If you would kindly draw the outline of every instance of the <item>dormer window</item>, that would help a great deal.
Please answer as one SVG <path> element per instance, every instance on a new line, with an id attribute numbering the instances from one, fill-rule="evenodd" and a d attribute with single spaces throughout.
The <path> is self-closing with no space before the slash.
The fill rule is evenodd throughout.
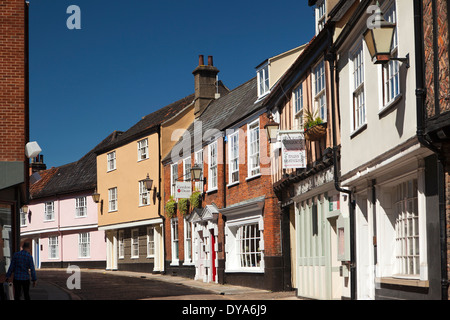
<path id="1" fill-rule="evenodd" d="M 268 93 L 270 88 L 269 85 L 269 78 L 268 65 L 267 63 L 263 65 L 257 70 L 258 90 L 258 97 L 261 97 Z"/>
<path id="2" fill-rule="evenodd" d="M 316 35 L 323 29 L 326 22 L 326 0 L 318 0 L 316 4 L 315 14 L 316 18 Z"/>

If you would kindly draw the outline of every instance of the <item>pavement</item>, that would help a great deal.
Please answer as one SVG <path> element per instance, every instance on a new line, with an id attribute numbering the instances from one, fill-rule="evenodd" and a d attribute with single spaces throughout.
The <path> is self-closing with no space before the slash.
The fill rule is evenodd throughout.
<path id="1" fill-rule="evenodd" d="M 167 283 L 169 285 L 181 286 L 196 292 L 192 294 L 187 293 L 161 296 L 150 298 L 144 298 L 141 300 L 302 300 L 295 296 L 295 291 L 283 292 L 273 292 L 265 290 L 233 285 L 212 283 L 206 283 L 202 281 L 177 276 L 147 273 L 120 271 L 108 271 L 93 269 L 81 269 L 81 273 L 85 278 L 94 277 L 97 279 L 101 275 L 118 277 L 117 279 L 125 277 L 131 278 L 135 282 L 142 283 L 141 286 L 145 286 L 151 283 L 145 280 L 154 280 Z M 48 277 L 38 277 L 37 287 L 30 287 L 30 295 L 32 300 L 81 300 L 84 298 L 77 295 L 77 290 L 70 290 L 65 287 L 61 279 L 59 281 L 53 281 L 51 276 L 58 274 L 66 279 L 70 276 L 65 269 L 43 269 L 38 272 Z M 113 295 L 110 299 L 114 299 Z"/>

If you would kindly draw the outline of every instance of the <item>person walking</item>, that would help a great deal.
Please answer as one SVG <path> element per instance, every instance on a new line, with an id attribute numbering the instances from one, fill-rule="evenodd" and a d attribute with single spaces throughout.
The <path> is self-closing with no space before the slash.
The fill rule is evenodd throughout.
<path id="1" fill-rule="evenodd" d="M 33 283 L 33 287 L 35 287 L 37 279 L 33 259 L 30 253 L 30 244 L 26 241 L 23 246 L 21 251 L 14 254 L 6 276 L 7 281 L 11 282 L 11 274 L 13 274 L 14 298 L 16 300 L 20 300 L 21 296 L 23 290 L 25 300 L 30 300 L 29 290 L 30 288 L 30 272 L 31 274 L 31 280 Z"/>

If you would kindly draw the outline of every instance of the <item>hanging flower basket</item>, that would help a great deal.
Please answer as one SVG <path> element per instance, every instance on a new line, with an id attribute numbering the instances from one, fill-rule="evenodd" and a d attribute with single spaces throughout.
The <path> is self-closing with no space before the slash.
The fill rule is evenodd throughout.
<path id="1" fill-rule="evenodd" d="M 176 201 L 172 198 L 174 197 L 170 197 L 170 199 L 165 205 L 165 210 L 168 218 L 172 218 L 175 214 L 176 216 L 177 205 Z"/>
<path id="2" fill-rule="evenodd" d="M 180 213 L 184 216 L 188 213 L 189 207 L 189 200 L 185 198 L 181 198 L 183 199 L 179 199 L 178 204 L 178 209 Z"/>
<path id="3" fill-rule="evenodd" d="M 322 124 L 317 124 L 305 130 L 304 133 L 306 139 L 312 141 L 318 141 L 322 139 L 325 135 L 326 134 L 327 124 L 325 123 L 320 123 Z"/>

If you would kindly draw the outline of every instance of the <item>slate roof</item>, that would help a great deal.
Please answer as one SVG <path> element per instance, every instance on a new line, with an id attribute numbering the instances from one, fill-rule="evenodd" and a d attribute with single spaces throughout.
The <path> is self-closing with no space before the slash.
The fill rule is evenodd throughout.
<path id="1" fill-rule="evenodd" d="M 122 132 L 118 131 L 113 132 L 79 160 L 59 167 L 55 167 L 39 172 L 41 179 L 30 186 L 30 198 L 33 199 L 88 190 L 95 189 L 97 182 L 96 159 L 96 151 L 115 141 L 120 136 Z"/>
<path id="2" fill-rule="evenodd" d="M 195 121 L 201 121 L 202 135 L 205 139 L 205 134 L 209 129 L 211 133 L 213 129 L 215 129 L 221 132 L 237 123 L 247 116 L 261 108 L 263 100 L 258 101 L 257 92 L 257 79 L 256 76 L 231 91 L 226 95 L 219 98 L 211 102 L 204 112 Z M 192 123 L 187 130 L 191 136 L 193 142 L 194 140 L 193 136 L 194 130 L 194 123 Z M 164 163 L 171 159 L 171 152 L 166 156 L 163 160 Z M 182 140 L 182 138 L 175 144 L 174 148 L 178 147 Z"/>

